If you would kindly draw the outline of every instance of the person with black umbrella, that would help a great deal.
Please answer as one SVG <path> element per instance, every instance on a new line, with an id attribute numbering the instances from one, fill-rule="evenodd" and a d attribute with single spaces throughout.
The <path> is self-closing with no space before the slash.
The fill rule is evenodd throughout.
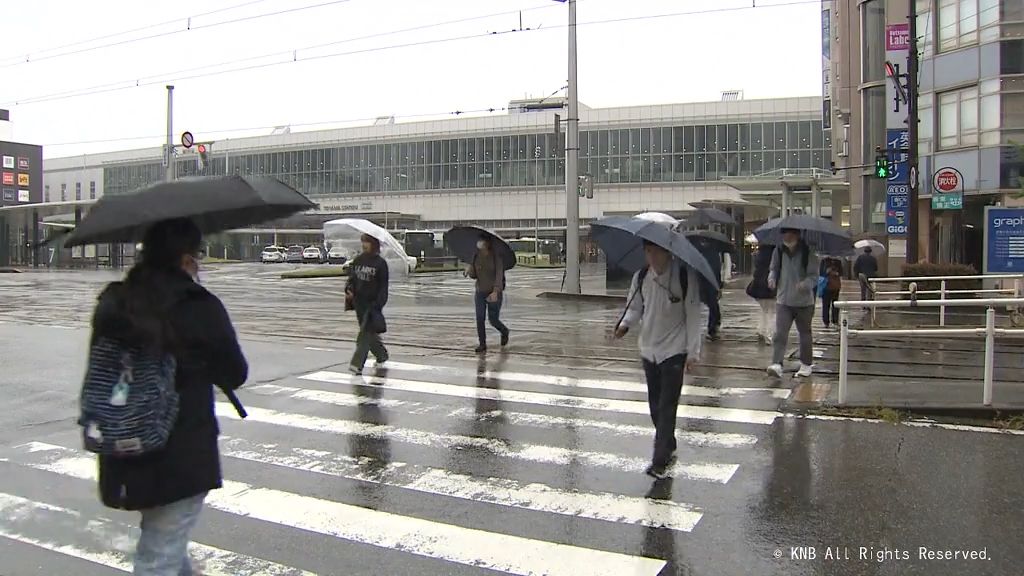
<path id="1" fill-rule="evenodd" d="M 815 296 L 818 278 L 818 259 L 802 236 L 801 231 L 793 228 L 780 229 L 782 243 L 773 251 L 768 280 L 769 288 L 777 291 L 776 325 L 774 342 L 773 361 L 766 371 L 770 374 L 780 378 L 783 373 L 783 362 L 788 344 L 789 332 L 795 322 L 799 337 L 800 366 L 797 376 L 806 378 L 812 374 L 813 356 L 812 325 L 815 308 Z"/>
<path id="2" fill-rule="evenodd" d="M 639 325 L 639 347 L 647 383 L 650 414 L 656 429 L 652 462 L 645 472 L 658 480 L 669 476 L 668 468 L 674 463 L 677 443 L 675 436 L 677 410 L 682 388 L 684 372 L 693 369 L 699 360 L 701 348 L 701 321 L 700 278 L 694 270 L 674 257 L 670 251 L 644 238 L 643 245 L 646 266 L 634 275 L 625 310 L 613 333 L 617 339 L 623 338 L 630 329 Z"/>
<path id="3" fill-rule="evenodd" d="M 467 268 L 466 275 L 476 280 L 475 301 L 476 324 L 478 339 L 477 353 L 487 352 L 487 340 L 485 320 L 489 318 L 490 324 L 501 334 L 501 346 L 506 347 L 509 342 L 510 332 L 507 326 L 500 321 L 500 314 L 504 298 L 505 280 L 505 266 L 494 248 L 491 236 L 486 233 L 480 233 L 476 245 L 477 251 Z"/>
<path id="4" fill-rule="evenodd" d="M 350 364 L 350 372 L 355 375 L 361 375 L 369 353 L 373 354 L 378 365 L 387 362 L 389 355 L 379 335 L 387 331 L 383 310 L 387 303 L 389 294 L 389 270 L 387 261 L 380 255 L 380 241 L 375 237 L 364 233 L 360 238 L 363 252 L 354 259 L 350 267 L 348 281 L 345 289 L 346 297 L 346 310 L 355 309 L 359 328 L 355 349 Z"/>
<path id="5" fill-rule="evenodd" d="M 197 522 L 208 492 L 222 487 L 214 393 L 214 385 L 228 393 L 245 383 L 249 369 L 228 315 L 220 299 L 195 282 L 201 251 L 201 230 L 190 219 L 174 219 L 147 226 L 140 257 L 123 282 L 111 283 L 101 294 L 93 316 L 88 369 L 83 386 L 81 423 L 86 447 L 99 454 L 99 488 L 103 503 L 112 508 L 141 512 L 141 530 L 134 559 L 134 574 L 192 574 L 187 551 L 190 533 Z M 159 447 L 147 451 L 146 439 L 169 424 L 169 434 Z M 137 437 L 118 440 L 125 430 L 143 424 Z M 114 418 L 130 410 L 136 406 L 135 418 Z"/>

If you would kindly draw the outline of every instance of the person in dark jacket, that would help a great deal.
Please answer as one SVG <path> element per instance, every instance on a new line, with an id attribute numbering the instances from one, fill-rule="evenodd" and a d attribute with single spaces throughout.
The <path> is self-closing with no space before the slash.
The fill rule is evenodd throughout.
<path id="1" fill-rule="evenodd" d="M 754 266 L 753 277 L 746 289 L 746 294 L 759 303 L 758 326 L 757 330 L 760 341 L 771 346 L 774 336 L 776 300 L 776 291 L 768 286 L 768 278 L 775 246 L 762 244 L 757 247 L 754 259 Z"/>
<path id="2" fill-rule="evenodd" d="M 833 306 L 840 296 L 842 284 L 842 262 L 834 258 L 823 258 L 823 275 L 825 279 L 825 285 L 822 300 L 822 318 L 825 328 L 828 329 L 833 325 L 838 326 L 839 318 L 839 310 Z"/>
<path id="3" fill-rule="evenodd" d="M 854 274 L 859 278 L 862 273 L 865 277 L 867 281 L 877 276 L 879 266 L 876 258 L 872 253 L 872 248 L 869 246 L 864 249 L 864 253 L 857 258 L 854 265 Z M 861 282 L 861 301 L 868 301 L 868 284 L 865 282 Z"/>
<path id="4" fill-rule="evenodd" d="M 501 334 L 501 347 L 508 346 L 510 332 L 507 326 L 500 321 L 500 313 L 504 298 L 503 294 L 505 286 L 504 268 L 500 259 L 493 249 L 491 238 L 487 235 L 481 235 L 477 242 L 477 252 L 472 262 L 467 268 L 467 276 L 476 280 L 475 287 L 475 305 L 478 345 L 474 352 L 482 353 L 487 351 L 487 341 L 485 319 L 489 318 L 490 323 Z"/>
<path id="5" fill-rule="evenodd" d="M 382 310 L 387 305 L 389 289 L 389 270 L 387 262 L 380 254 L 380 243 L 377 238 L 364 234 L 361 238 L 363 252 L 354 259 L 350 267 L 348 281 L 345 289 L 346 295 L 346 309 L 354 308 L 359 326 L 356 347 L 350 363 L 350 372 L 355 375 L 361 374 L 369 353 L 373 354 L 378 365 L 384 363 L 388 360 L 389 355 L 379 335 L 387 330 Z"/>
<path id="6" fill-rule="evenodd" d="M 195 282 L 201 250 L 201 232 L 191 220 L 171 220 L 153 225 L 145 235 L 141 257 L 123 282 L 112 283 L 101 293 L 92 321 L 92 342 L 105 338 L 152 345 L 173 355 L 177 363 L 175 383 L 179 398 L 179 412 L 165 447 L 157 452 L 131 458 L 99 457 L 99 486 L 102 502 L 109 507 L 142 512 L 141 530 L 134 561 L 134 575 L 193 574 L 187 551 L 190 531 L 196 523 L 208 491 L 222 487 L 221 468 L 217 440 L 219 430 L 214 409 L 214 385 L 230 391 L 238 388 L 246 381 L 249 369 L 228 315 L 219 299 Z"/>

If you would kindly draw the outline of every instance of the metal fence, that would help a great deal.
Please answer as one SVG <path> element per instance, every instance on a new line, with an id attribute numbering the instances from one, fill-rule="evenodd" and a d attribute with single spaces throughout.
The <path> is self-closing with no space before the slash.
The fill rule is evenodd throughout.
<path id="1" fill-rule="evenodd" d="M 1024 274 L 991 274 L 989 275 L 910 277 L 895 277 L 873 278 L 868 281 L 872 294 L 876 297 L 880 296 L 911 297 L 923 295 L 938 295 L 938 301 L 944 301 L 950 296 L 966 295 L 970 294 L 981 295 L 1005 295 L 1009 298 L 1024 298 Z M 915 290 L 912 285 L 910 290 L 878 291 L 878 284 L 897 283 L 935 282 L 940 281 L 940 290 Z M 950 290 L 947 285 L 951 281 L 969 281 L 971 280 L 994 281 L 998 282 L 1000 287 L 991 289 L 984 289 Z M 1024 323 L 1019 305 L 1008 308 L 1012 324 L 1017 325 Z M 946 326 L 946 306 L 942 304 L 939 308 L 939 326 Z M 873 327 L 877 326 L 877 308 L 871 307 L 871 323 Z M 1009 287 L 1002 287 L 1005 282 Z"/>
<path id="2" fill-rule="evenodd" d="M 845 301 L 833 303 L 840 311 L 840 350 L 838 404 L 843 406 L 847 400 L 848 384 L 849 340 L 851 336 L 923 336 L 962 337 L 985 336 L 985 358 L 983 382 L 983 405 L 990 406 L 992 402 L 995 342 L 995 336 L 1024 336 L 1024 329 L 1015 329 L 995 328 L 996 307 L 1008 306 L 1017 309 L 1024 305 L 1024 298 L 992 298 L 994 299 L 915 300 Z M 914 329 L 871 329 L 867 330 L 851 329 L 849 325 L 850 309 L 868 308 L 933 307 L 975 307 L 987 305 L 985 328 L 936 328 Z"/>

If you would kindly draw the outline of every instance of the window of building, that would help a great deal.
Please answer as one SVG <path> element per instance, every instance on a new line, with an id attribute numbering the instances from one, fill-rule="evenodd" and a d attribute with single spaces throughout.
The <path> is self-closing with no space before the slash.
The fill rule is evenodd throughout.
<path id="1" fill-rule="evenodd" d="M 994 27 L 999 23 L 1000 0 L 939 0 L 936 24 L 939 50 L 948 51 L 979 43 L 979 33 L 983 40 L 993 39 L 999 35 Z"/>
<path id="2" fill-rule="evenodd" d="M 80 182 L 76 182 L 75 187 L 75 200 L 78 201 L 82 200 L 82 187 Z"/>
<path id="3" fill-rule="evenodd" d="M 977 145 L 979 128 L 979 93 L 977 86 L 938 94 L 939 134 L 941 148 L 952 148 Z"/>
<path id="4" fill-rule="evenodd" d="M 89 192 L 89 196 L 91 200 L 95 200 L 96 198 L 96 182 L 94 181 L 90 181 Z"/>

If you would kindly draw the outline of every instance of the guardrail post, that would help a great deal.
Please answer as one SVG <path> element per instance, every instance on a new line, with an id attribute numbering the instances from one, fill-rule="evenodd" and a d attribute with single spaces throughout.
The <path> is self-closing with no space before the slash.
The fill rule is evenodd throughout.
<path id="1" fill-rule="evenodd" d="M 945 301 L 946 299 L 947 281 L 942 279 L 940 287 L 940 300 Z M 940 326 L 943 327 L 945 326 L 946 310 L 945 304 L 940 307 Z"/>
<path id="2" fill-rule="evenodd" d="M 985 347 L 984 381 L 983 404 L 989 407 L 992 403 L 993 388 L 995 335 L 995 308 L 991 306 L 986 310 Z"/>
<path id="3" fill-rule="evenodd" d="M 877 325 L 877 308 L 871 307 L 870 311 L 871 319 L 871 327 L 876 329 Z M 874 281 L 869 283 L 870 291 L 870 296 L 872 301 L 876 300 L 877 285 Z"/>
<path id="4" fill-rule="evenodd" d="M 845 308 L 840 311 L 840 354 L 838 404 L 843 406 L 846 402 L 848 370 L 848 365 L 849 317 L 849 310 Z"/>

